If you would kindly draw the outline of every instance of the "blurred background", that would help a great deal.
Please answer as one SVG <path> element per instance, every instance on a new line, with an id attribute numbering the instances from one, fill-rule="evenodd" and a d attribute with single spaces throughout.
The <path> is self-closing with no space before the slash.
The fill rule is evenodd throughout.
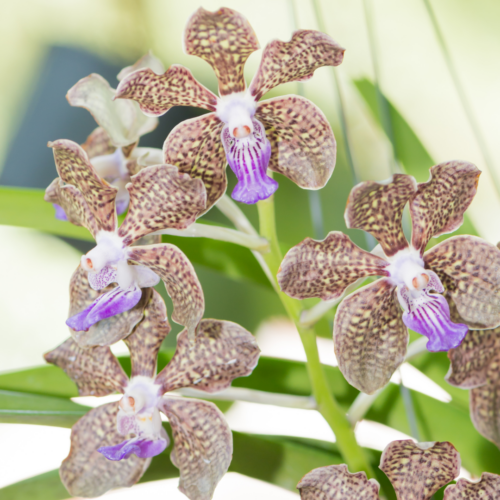
<path id="1" fill-rule="evenodd" d="M 500 142 L 497 135 L 500 128 L 500 31 L 500 2 L 493 0 L 405 0 L 294 0 L 227 0 L 224 5 L 243 13 L 253 26 L 262 48 L 272 39 L 288 40 L 296 28 L 319 29 L 317 11 L 327 32 L 346 49 L 345 58 L 335 75 L 331 68 L 320 68 L 308 83 L 282 85 L 265 97 L 300 92 L 317 104 L 325 113 L 333 127 L 339 146 L 337 165 L 329 184 L 319 193 L 320 211 L 314 208 L 316 199 L 279 175 L 276 201 L 279 236 L 284 252 L 307 236 L 322 238 L 331 230 L 346 230 L 342 215 L 350 188 L 361 180 L 383 180 L 399 170 L 412 174 L 421 182 L 427 180 L 430 165 L 457 158 L 474 162 L 482 172 L 477 195 L 468 212 L 467 228 L 494 244 L 500 241 Z M 198 80 L 215 92 L 218 84 L 208 63 L 182 52 L 182 33 L 188 18 L 200 5 L 211 11 L 222 6 L 218 0 L 24 0 L 20 2 L 0 1 L 0 61 L 4 76 L 0 81 L 0 182 L 2 186 L 45 189 L 56 175 L 51 149 L 46 147 L 47 141 L 65 138 L 81 143 L 96 126 L 92 116 L 84 109 L 70 107 L 65 98 L 66 90 L 91 72 L 101 74 L 116 88 L 118 72 L 151 49 L 167 66 L 174 63 L 188 66 Z M 32 229 L 0 225 L 0 318 L 0 373 L 42 364 L 42 354 L 67 339 L 68 282 L 81 253 L 89 248 L 89 243 L 42 233 Z M 303 361 L 304 357 L 298 336 L 286 318 L 279 302 L 257 267 L 244 274 L 232 268 L 225 254 L 208 254 L 201 240 L 170 239 L 173 243 L 204 253 L 211 266 L 194 263 L 207 297 L 206 316 L 235 321 L 256 334 L 264 354 Z M 69 429 L 0 424 L 0 446 L 14 451 L 0 457 L 0 487 L 58 467 L 69 450 Z M 334 436 L 317 413 L 237 402 L 228 412 L 228 420 L 234 430 L 264 434 L 282 434 L 334 442 Z M 296 498 L 297 494 L 242 476 L 229 474 L 215 494 L 217 499 L 263 495 L 277 499 Z M 161 147 L 168 133 L 179 121 L 196 115 L 197 110 L 176 107 L 160 118 L 159 128 L 141 139 L 141 146 Z M 448 402 L 456 396 L 423 368 L 402 375 L 436 401 Z M 365 446 L 381 450 L 390 440 L 405 435 L 405 427 L 369 427 L 356 429 Z M 162 484 L 149 483 L 135 487 L 151 494 L 183 495 L 176 492 L 177 481 L 169 479 Z M 324 363 L 335 366 L 330 326 L 327 321 L 319 344 Z M 262 50 L 252 53 L 245 68 L 247 84 L 257 69 Z M 484 440 L 485 465 L 499 458 L 498 451 Z M 356 243 L 366 248 L 371 245 L 359 231 L 347 231 Z M 205 216 L 209 220 L 227 223 L 215 208 Z M 250 220 L 256 224 L 256 207 L 243 207 Z M 112 498 L 129 498 L 133 491 L 108 494 Z M 165 348 L 175 346 L 175 333 L 170 335 Z M 228 170 L 231 191 L 235 176 Z M 465 432 L 477 433 L 470 424 Z M 114 351 L 125 352 L 119 344 Z"/>

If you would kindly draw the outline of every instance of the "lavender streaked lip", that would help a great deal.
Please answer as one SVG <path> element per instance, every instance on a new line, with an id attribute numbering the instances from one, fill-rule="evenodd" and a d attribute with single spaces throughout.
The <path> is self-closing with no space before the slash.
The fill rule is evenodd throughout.
<path id="1" fill-rule="evenodd" d="M 222 134 L 222 140 L 228 162 L 238 181 L 232 193 L 232 198 L 242 203 L 252 204 L 270 197 L 278 189 L 278 183 L 267 175 L 267 169 L 271 154 L 271 145 L 265 134 L 265 129 L 258 120 L 252 119 L 253 131 L 247 137 L 240 139 L 232 136 L 228 126 L 224 127 Z"/>

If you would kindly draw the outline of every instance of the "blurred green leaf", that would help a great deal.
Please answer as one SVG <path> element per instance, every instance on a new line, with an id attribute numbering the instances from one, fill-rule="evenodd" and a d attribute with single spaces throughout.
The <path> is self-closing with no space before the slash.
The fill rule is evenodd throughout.
<path id="1" fill-rule="evenodd" d="M 45 425 L 61 427 L 70 427 L 83 415 L 89 410 L 89 408 L 75 403 L 67 399 L 62 398 L 10 391 L 0 390 L 0 423 L 19 423 Z"/>
<path id="2" fill-rule="evenodd" d="M 36 189 L 2 187 L 0 189 L 0 224 L 37 229 L 37 230 L 61 236 L 85 240 L 94 241 L 91 235 L 85 228 L 72 225 L 70 223 L 61 221 L 55 218 L 55 211 L 51 204 L 44 201 L 44 191 Z"/>

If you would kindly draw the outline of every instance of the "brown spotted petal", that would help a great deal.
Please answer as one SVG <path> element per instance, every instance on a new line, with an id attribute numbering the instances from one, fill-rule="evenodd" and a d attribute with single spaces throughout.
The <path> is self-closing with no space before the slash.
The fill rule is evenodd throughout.
<path id="1" fill-rule="evenodd" d="M 297 486 L 300 491 L 301 500 L 378 500 L 379 485 L 376 480 L 372 479 L 368 480 L 366 476 L 365 472 L 349 473 L 347 466 L 343 464 L 317 468 L 305 475 Z"/>
<path id="2" fill-rule="evenodd" d="M 70 328 L 70 332 L 74 340 L 83 348 L 95 346 L 109 346 L 129 336 L 135 327 L 143 317 L 144 309 L 150 298 L 153 290 L 145 287 L 142 291 L 142 297 L 136 306 L 129 310 L 114 316 L 101 320 L 90 327 L 88 331 L 76 331 Z M 115 286 L 113 285 L 98 292 L 91 288 L 88 281 L 87 273 L 79 266 L 73 275 L 70 282 L 70 305 L 69 318 L 87 308 L 100 294 L 109 292 Z"/>
<path id="3" fill-rule="evenodd" d="M 409 175 L 401 174 L 394 174 L 391 180 L 385 183 L 379 183 L 371 181 L 360 183 L 351 190 L 345 212 L 346 227 L 365 230 L 370 233 L 378 240 L 386 256 L 393 256 L 399 251 L 409 246 L 402 229 L 402 217 L 404 207 L 417 188 L 415 179 Z"/>
<path id="4" fill-rule="evenodd" d="M 456 484 L 448 486 L 445 490 L 443 500 L 494 500 L 500 497 L 500 476 L 484 471 L 479 482 L 471 482 L 465 479 L 459 479 Z"/>
<path id="5" fill-rule="evenodd" d="M 118 408 L 118 402 L 103 405 L 91 410 L 73 426 L 71 434 L 71 447 L 69 455 L 62 463 L 60 469 L 61 480 L 68 491 L 73 496 L 89 498 L 100 496 L 112 488 L 131 486 L 139 480 L 150 463 L 150 459 L 142 459 L 133 454 L 129 458 L 118 461 L 109 460 L 96 450 L 100 447 L 117 445 L 125 439 L 118 432 L 116 426 L 116 419 Z"/>
<path id="6" fill-rule="evenodd" d="M 131 178 L 131 182 L 127 186 L 130 196 L 130 203 L 127 215 L 117 234 L 124 238 L 124 245 L 129 245 L 143 236 L 153 232 L 168 228 L 184 229 L 194 222 L 198 214 L 204 210 L 206 203 L 206 193 L 204 185 L 200 179 L 192 179 L 189 175 L 179 172 L 177 167 L 170 165 L 156 165 L 144 169 Z"/>
<path id="7" fill-rule="evenodd" d="M 213 403 L 195 399 L 163 397 L 159 404 L 160 410 L 167 415 L 171 426 L 174 440 L 174 450 L 172 454 L 172 461 L 180 472 L 179 490 L 191 500 L 210 500 L 218 483 L 227 470 L 231 461 L 233 448 L 232 434 L 221 412 Z"/>
<path id="8" fill-rule="evenodd" d="M 494 328 L 500 325 L 500 250 L 495 246 L 477 237 L 468 235 L 460 235 L 448 239 L 435 246 L 425 253 L 423 257 L 426 267 L 436 272 L 447 291 L 448 296 L 452 299 L 463 321 L 473 328 Z"/>
<path id="9" fill-rule="evenodd" d="M 137 325 L 133 333 L 124 339 L 130 351 L 131 367 L 131 377 L 139 376 L 153 377 L 156 375 L 157 359 L 157 355 L 163 340 L 168 334 L 171 328 L 168 322 L 166 308 L 163 300 L 159 293 L 152 289 L 151 297 L 144 310 L 144 317 L 141 322 Z"/>
<path id="10" fill-rule="evenodd" d="M 80 191 L 97 221 L 99 228 L 106 231 L 114 231 L 116 227 L 116 219 L 115 200 L 118 189 L 112 186 L 98 176 L 90 162 L 86 153 L 79 145 L 72 141 L 61 139 L 48 144 L 53 150 L 56 165 L 60 178 L 66 183 L 75 187 Z"/>
<path id="11" fill-rule="evenodd" d="M 62 207 L 68 219 L 72 224 L 85 227 L 92 235 L 95 238 L 100 229 L 97 220 L 83 196 L 73 185 L 65 185 L 58 176 L 48 187 L 45 193 L 44 200 L 51 203 L 56 204 Z"/>
<path id="12" fill-rule="evenodd" d="M 292 95 L 265 100 L 258 104 L 256 118 L 264 124 L 266 131 L 266 135 L 271 144 L 271 156 L 268 168 L 287 177 L 303 189 L 318 189 L 324 187 L 334 170 L 336 158 L 336 142 L 330 125 L 321 110 L 309 100 L 303 97 Z"/>
<path id="13" fill-rule="evenodd" d="M 257 101 L 270 90 L 283 83 L 305 80 L 311 77 L 315 70 L 323 66 L 338 66 L 342 62 L 345 50 L 327 34 L 312 30 L 300 30 L 295 32 L 289 42 L 284 42 L 277 40 L 273 40 L 265 47 L 259 68 L 252 81 L 249 88 L 251 94 Z"/>
<path id="14" fill-rule="evenodd" d="M 213 112 L 202 116 L 187 120 L 177 125 L 168 136 L 163 147 L 165 163 L 177 166 L 180 172 L 187 173 L 193 178 L 201 178 L 205 186 L 207 195 L 207 204 L 205 210 L 209 210 L 226 191 L 227 184 L 226 171 L 226 157 L 221 138 L 223 124 Z"/>
<path id="15" fill-rule="evenodd" d="M 499 375 L 500 369 L 500 353 L 497 352 L 496 355 L 490 362 L 486 373 L 487 383 L 479 387 L 471 389 L 470 394 L 470 413 L 471 419 L 475 427 L 480 434 L 500 447 L 500 379 Z"/>
<path id="16" fill-rule="evenodd" d="M 403 363 L 409 338 L 407 327 L 403 323 L 401 310 L 396 296 L 395 287 L 388 279 L 382 278 L 357 290 L 342 301 L 337 310 L 334 323 L 334 347 L 340 370 L 349 383 L 361 391 L 371 394 L 386 385 L 397 368 Z"/>
<path id="17" fill-rule="evenodd" d="M 96 347 L 83 349 L 71 338 L 53 350 L 44 355 L 45 360 L 61 368 L 73 381 L 77 385 L 80 396 L 104 396 L 118 391 L 122 393 L 129 380 L 118 361 L 112 353 L 109 347 Z"/>
<path id="18" fill-rule="evenodd" d="M 156 384 L 161 384 L 164 392 L 182 388 L 190 387 L 210 393 L 218 392 L 230 386 L 232 380 L 236 378 L 249 375 L 257 364 L 260 351 L 252 334 L 237 324 L 227 321 L 205 319 L 200 322 L 197 331 L 197 337 L 194 343 L 189 340 L 187 330 L 183 331 L 177 338 L 177 348 L 174 356 L 167 366 L 161 371 L 156 380 Z"/>
<path id="19" fill-rule="evenodd" d="M 96 74 L 92 74 L 78 81 L 67 93 L 67 99 L 72 106 L 82 107 L 88 110 L 99 125 L 106 130 L 114 146 L 118 147 L 127 146 L 138 141 L 141 136 L 155 129 L 158 123 L 157 119 L 145 116 L 141 111 L 137 103 L 131 100 L 115 100 L 115 91 L 104 78 Z"/>
<path id="20" fill-rule="evenodd" d="M 86 142 L 81 145 L 82 149 L 86 152 L 89 159 L 99 156 L 111 154 L 117 149 L 112 143 L 108 133 L 107 133 L 105 129 L 101 127 L 98 127 L 92 131 L 92 132 L 87 138 Z"/>
<path id="21" fill-rule="evenodd" d="M 120 83 L 116 92 L 116 97 L 120 99 L 131 99 L 138 102 L 142 112 L 149 116 L 161 116 L 174 106 L 191 106 L 214 111 L 217 104 L 217 97 L 194 78 L 190 70 L 180 65 L 173 65 L 163 74 L 158 74 L 148 68 L 133 72 L 124 78 Z"/>
<path id="22" fill-rule="evenodd" d="M 148 68 L 152 69 L 155 73 L 160 74 L 165 73 L 165 68 L 162 62 L 149 50 L 148 52 L 132 65 L 126 67 L 121 70 L 117 76 L 117 79 L 120 81 L 130 74 L 136 71 L 144 68 Z"/>
<path id="23" fill-rule="evenodd" d="M 415 443 L 411 440 L 392 441 L 384 451 L 381 458 L 380 469 L 387 475 L 393 486 L 398 500 L 408 500 L 412 499 L 427 500 L 442 487 L 457 477 L 460 473 L 460 455 L 451 443 L 447 442 L 421 443 Z"/>
<path id="24" fill-rule="evenodd" d="M 452 232 L 463 224 L 463 214 L 470 204 L 476 193 L 479 177 L 481 173 L 477 167 L 471 163 L 460 161 L 452 161 L 433 166 L 430 170 L 431 176 L 428 182 L 418 184 L 417 192 L 413 194 L 409 204 L 412 221 L 412 246 L 423 254 L 428 241 L 433 237 Z"/>
<path id="25" fill-rule="evenodd" d="M 496 354 L 500 352 L 500 328 L 489 330 L 470 330 L 461 344 L 456 348 L 448 350 L 448 356 L 450 360 L 450 370 L 446 377 L 447 382 L 457 387 L 465 389 L 469 389 L 483 385 L 487 382 L 487 371 L 490 363 Z"/>
<path id="26" fill-rule="evenodd" d="M 193 266 L 183 252 L 174 245 L 166 244 L 158 244 L 141 247 L 130 247 L 129 254 L 129 259 L 137 264 L 148 267 L 163 280 L 167 291 L 172 300 L 174 308 L 172 315 L 172 320 L 188 329 L 190 339 L 194 339 L 196 328 L 203 315 L 204 309 L 204 298 L 202 289 Z"/>
<path id="27" fill-rule="evenodd" d="M 245 90 L 246 86 L 243 75 L 244 65 L 250 54 L 259 48 L 259 43 L 253 30 L 246 18 L 234 10 L 224 7 L 215 12 L 211 12 L 200 7 L 191 17 L 187 24 L 184 35 L 184 47 L 187 54 L 198 56 L 210 64 L 216 74 L 219 84 L 219 92 L 221 96 Z"/>
<path id="28" fill-rule="evenodd" d="M 319 297 L 326 300 L 340 297 L 348 286 L 360 278 L 379 275 L 388 275 L 384 268 L 390 264 L 385 260 L 363 250 L 358 247 L 343 233 L 335 231 L 329 233 L 324 240 L 319 241 L 308 238 L 289 250 L 281 264 L 277 277 L 281 290 L 291 297 L 301 299 L 313 297 Z"/>

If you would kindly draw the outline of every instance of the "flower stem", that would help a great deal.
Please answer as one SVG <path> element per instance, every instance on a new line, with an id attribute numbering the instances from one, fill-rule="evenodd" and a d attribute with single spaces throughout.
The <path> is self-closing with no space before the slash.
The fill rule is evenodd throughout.
<path id="1" fill-rule="evenodd" d="M 300 319 L 302 308 L 300 301 L 291 298 L 279 290 L 276 277 L 282 260 L 275 224 L 275 216 L 273 195 L 269 199 L 257 202 L 260 226 L 260 234 L 270 242 L 271 251 L 262 256 L 271 272 L 273 277 L 275 287 L 282 303 L 290 318 L 296 324 L 306 355 L 308 372 L 312 387 L 313 395 L 317 403 L 317 408 L 334 432 L 339 450 L 345 462 L 351 471 L 365 471 L 369 477 L 375 477 L 363 450 L 357 443 L 354 432 L 345 414 L 335 400 L 328 385 L 320 360 L 314 330 L 300 326 Z"/>

